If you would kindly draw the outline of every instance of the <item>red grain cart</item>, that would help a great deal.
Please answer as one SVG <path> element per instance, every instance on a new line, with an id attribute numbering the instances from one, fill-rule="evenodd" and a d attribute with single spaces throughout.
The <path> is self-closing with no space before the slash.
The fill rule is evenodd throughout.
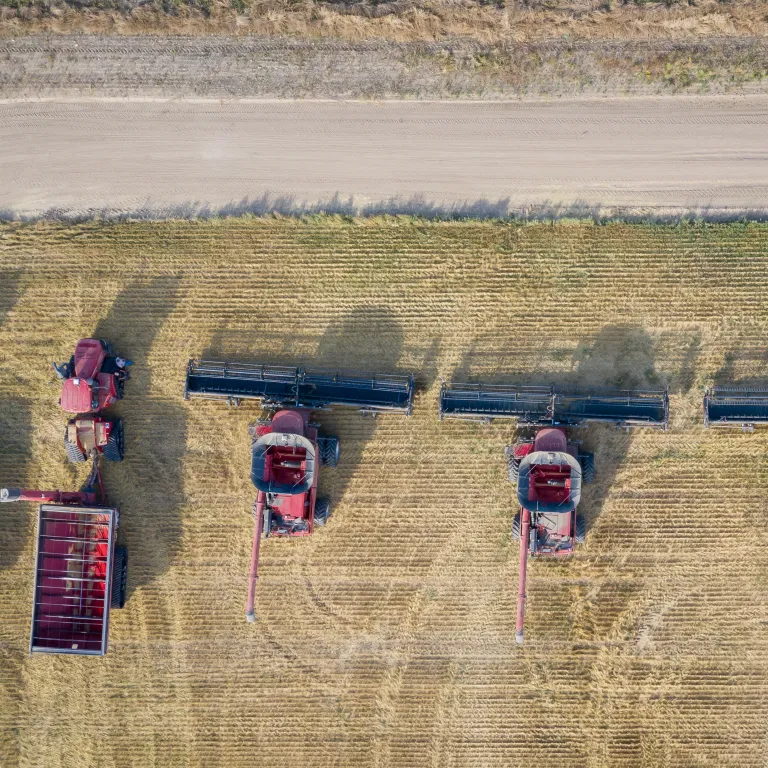
<path id="1" fill-rule="evenodd" d="M 0 502 L 39 501 L 35 574 L 30 652 L 42 652 L 87 655 L 101 655 L 106 654 L 110 608 L 122 608 L 125 602 L 127 573 L 127 550 L 116 545 L 119 514 L 118 509 L 99 505 L 103 495 L 96 457 L 93 470 L 84 488 L 80 492 L 40 491 L 17 489 L 0 489 Z"/>

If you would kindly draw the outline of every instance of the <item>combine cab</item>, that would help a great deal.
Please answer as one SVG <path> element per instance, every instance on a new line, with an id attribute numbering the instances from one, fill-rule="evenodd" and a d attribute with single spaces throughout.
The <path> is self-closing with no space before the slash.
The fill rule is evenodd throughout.
<path id="1" fill-rule="evenodd" d="M 248 621 L 255 621 L 255 595 L 261 538 L 275 536 L 310 536 L 316 525 L 324 525 L 330 515 L 329 500 L 317 498 L 318 469 L 321 465 L 336 466 L 340 452 L 339 438 L 319 436 L 317 425 L 310 421 L 311 411 L 339 406 L 354 407 L 367 416 L 382 413 L 411 414 L 414 390 L 414 376 L 374 376 L 368 378 L 306 371 L 300 368 L 260 365 L 234 364 L 192 360 L 188 365 L 184 397 L 221 400 L 231 405 L 238 405 L 244 400 L 259 400 L 264 408 L 275 412 L 269 419 L 261 420 L 251 429 L 252 443 L 251 479 L 258 492 L 254 506 L 255 526 L 246 616 Z"/>
<path id="2" fill-rule="evenodd" d="M 583 485 L 595 479 L 594 454 L 581 451 L 579 443 L 568 439 L 566 428 L 577 427 L 591 421 L 612 423 L 622 427 L 645 426 L 667 429 L 668 421 L 668 393 L 664 391 L 606 391 L 583 394 L 560 394 L 550 387 L 524 387 L 443 383 L 440 395 L 439 418 L 456 418 L 488 423 L 497 418 L 516 419 L 519 427 L 534 428 L 535 435 L 506 448 L 509 480 L 517 484 L 519 511 L 513 519 L 513 539 L 521 541 L 516 631 L 516 642 L 523 643 L 528 554 L 534 557 L 567 557 L 573 554 L 575 544 L 583 543 L 586 533 L 585 520 L 577 511 Z"/>
<path id="3" fill-rule="evenodd" d="M 705 427 L 724 427 L 739 428 L 745 431 L 753 431 L 756 426 L 768 425 L 768 389 L 755 389 L 720 387 L 715 387 L 707 390 L 704 399 L 704 419 Z"/>
<path id="4" fill-rule="evenodd" d="M 96 415 L 123 397 L 125 381 L 129 378 L 128 369 L 133 363 L 114 355 L 110 344 L 100 339 L 82 339 L 78 343 L 74 354 L 68 363 L 53 364 L 56 374 L 62 381 L 61 407 L 66 412 L 80 415 L 68 422 L 64 439 L 64 447 L 69 460 L 74 463 L 86 461 L 89 456 L 102 453 L 108 461 L 122 461 L 124 453 L 123 429 L 120 420 L 110 420 Z"/>
<path id="5" fill-rule="evenodd" d="M 108 628 L 110 608 L 122 608 L 125 601 L 127 570 L 127 550 L 116 545 L 119 514 L 117 509 L 103 506 L 103 489 L 98 468 L 98 457 L 94 457 L 93 469 L 82 491 L 74 492 L 0 489 L 0 502 L 39 501 L 33 612 L 30 651 L 87 655 L 103 655 L 107 649 Z"/>

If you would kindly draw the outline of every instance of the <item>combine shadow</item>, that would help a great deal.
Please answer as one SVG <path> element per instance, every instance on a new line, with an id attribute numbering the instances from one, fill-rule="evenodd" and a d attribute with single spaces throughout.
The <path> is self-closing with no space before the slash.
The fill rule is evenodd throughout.
<path id="1" fill-rule="evenodd" d="M 152 395 L 153 374 L 148 361 L 156 338 L 178 301 L 180 279 L 174 275 L 133 281 L 119 294 L 108 314 L 95 328 L 95 336 L 111 342 L 119 355 L 133 360 L 131 378 L 126 384 L 125 398 L 118 404 L 117 410 L 124 421 L 126 445 L 124 462 L 116 465 L 104 464 L 105 482 L 108 497 L 121 508 L 120 537 L 129 550 L 128 591 L 151 582 L 167 571 L 179 549 L 182 532 L 181 509 L 185 499 L 182 469 L 187 435 L 186 413 L 182 405 Z"/>
<path id="2" fill-rule="evenodd" d="M 29 404 L 17 396 L 7 396 L 0 391 L 0 484 L 4 487 L 28 487 L 28 468 L 31 457 L 31 417 Z M 10 568 L 16 563 L 21 552 L 26 545 L 34 518 L 28 504 L 2 504 L 0 508 L 0 569 Z M 20 272 L 0 272 L 0 327 L 6 322 L 8 313 L 12 311 L 22 291 Z"/>
<path id="3" fill-rule="evenodd" d="M 473 372 L 499 362 L 498 348 L 504 346 L 498 337 L 478 340 L 469 351 L 452 376 L 455 381 L 481 380 L 487 383 L 505 383 L 519 385 L 552 385 L 564 391 L 585 391 L 597 389 L 662 389 L 668 385 L 670 379 L 656 370 L 654 341 L 643 328 L 635 325 L 610 325 L 604 327 L 595 337 L 571 350 L 556 350 L 550 353 L 550 365 L 560 371 L 546 370 L 546 360 L 540 360 L 531 371 L 516 374 L 478 375 Z M 631 439 L 630 431 L 603 424 L 591 424 L 583 428 L 569 431 L 571 438 L 583 440 L 583 450 L 595 452 L 596 478 L 594 483 L 584 486 L 580 508 L 589 530 L 598 518 L 615 479 L 618 469 L 626 457 Z M 695 361 L 692 357 L 678 379 L 690 379 Z M 534 431 L 522 428 L 514 438 L 532 436 Z M 569 370 L 562 370 L 564 361 L 570 362 Z M 503 463 L 500 457 L 500 472 Z M 511 358 L 508 364 L 515 364 Z"/>
<path id="4" fill-rule="evenodd" d="M 733 348 L 724 355 L 723 364 L 714 376 L 714 386 L 731 387 L 741 387 L 753 389 L 768 389 L 768 347 L 762 347 L 757 351 L 754 347 Z M 744 376 L 741 372 L 747 364 L 752 370 L 757 359 L 759 362 L 760 374 Z"/>
<path id="5" fill-rule="evenodd" d="M 257 327 L 247 331 L 222 330 L 214 334 L 211 344 L 203 355 L 207 359 L 298 366 L 321 371 L 341 371 L 357 375 L 380 373 L 407 375 L 416 373 L 416 392 L 430 388 L 436 377 L 439 342 L 435 341 L 422 345 L 405 345 L 403 331 L 394 312 L 387 307 L 372 305 L 358 308 L 328 325 L 321 337 L 291 333 L 283 335 L 262 331 Z M 344 495 L 382 418 L 405 419 L 399 415 L 388 417 L 364 417 L 352 408 L 340 408 L 332 410 L 313 412 L 313 421 L 320 423 L 320 434 L 339 437 L 341 449 L 338 467 L 320 472 L 319 494 L 329 499 L 332 513 Z"/>
<path id="6" fill-rule="evenodd" d="M 357 309 L 329 325 L 320 338 L 307 335 L 263 333 L 257 328 L 247 331 L 220 331 L 214 334 L 211 344 L 204 354 L 203 358 L 236 362 L 261 362 L 269 364 L 299 366 L 321 371 L 341 371 L 357 375 L 380 373 L 408 375 L 413 372 L 404 368 L 401 363 L 405 349 L 402 329 L 394 313 L 385 306 L 365 306 Z M 351 408 L 313 412 L 313 420 L 321 425 L 321 434 L 338 436 L 341 446 L 339 465 L 334 469 L 322 472 L 320 476 L 320 494 L 330 498 L 332 511 L 342 497 L 361 460 L 366 447 L 375 434 L 379 419 L 362 416 Z M 424 361 L 416 387 L 429 387 L 436 374 L 437 346 L 432 346 L 409 351 L 411 356 Z"/>

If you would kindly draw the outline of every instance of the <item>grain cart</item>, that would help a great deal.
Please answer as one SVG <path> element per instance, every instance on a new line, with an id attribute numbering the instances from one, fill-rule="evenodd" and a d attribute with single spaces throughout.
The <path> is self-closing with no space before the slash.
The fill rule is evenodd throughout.
<path id="1" fill-rule="evenodd" d="M 753 389 L 733 387 L 714 387 L 706 390 L 704 398 L 704 419 L 705 427 L 731 427 L 740 428 L 744 431 L 754 432 L 755 426 L 768 425 L 768 389 Z"/>
<path id="2" fill-rule="evenodd" d="M 254 506 L 255 526 L 246 615 L 248 621 L 255 621 L 254 605 L 261 538 L 275 536 L 292 537 L 312 535 L 315 525 L 324 525 L 330 514 L 329 501 L 317 498 L 318 470 L 321 465 L 336 466 L 340 452 L 339 438 L 319 435 L 318 426 L 309 419 L 313 411 L 345 406 L 356 408 L 364 415 L 383 413 L 411 414 L 414 390 L 414 376 L 378 375 L 367 378 L 307 371 L 301 368 L 264 365 L 235 364 L 191 360 L 188 365 L 184 397 L 222 400 L 231 405 L 238 405 L 244 400 L 257 400 L 273 414 L 251 428 L 251 479 L 258 492 Z"/>
<path id="3" fill-rule="evenodd" d="M 93 468 L 83 488 L 76 492 L 15 489 L 0 489 L 0 502 L 39 502 L 32 626 L 29 652 L 41 652 L 86 655 L 101 655 L 106 654 L 110 608 L 122 608 L 125 602 L 127 573 L 127 549 L 116 545 L 119 514 L 117 509 L 105 506 L 103 487 L 96 454 L 93 458 Z"/>
<path id="4" fill-rule="evenodd" d="M 569 440 L 566 430 L 592 421 L 612 423 L 622 427 L 648 426 L 666 429 L 668 422 L 668 393 L 664 391 L 595 391 L 588 394 L 566 394 L 557 392 L 551 387 L 521 387 L 498 385 L 444 383 L 440 391 L 439 418 L 457 418 L 488 423 L 497 418 L 516 419 L 518 428 L 532 428 L 533 434 L 506 448 L 509 480 L 517 484 L 517 499 L 520 508 L 513 521 L 513 539 L 521 541 L 516 630 L 516 641 L 522 644 L 528 556 L 566 558 L 573 554 L 575 544 L 583 542 L 586 534 L 585 520 L 577 511 L 583 483 L 590 483 L 595 476 L 594 454 L 581 451 L 580 442 Z"/>
<path id="5" fill-rule="evenodd" d="M 124 439 L 122 421 L 103 418 L 97 414 L 123 397 L 125 381 L 129 378 L 128 369 L 133 363 L 114 355 L 110 344 L 100 339 L 81 339 L 76 346 L 75 352 L 68 363 L 53 364 L 54 370 L 63 383 L 60 403 L 64 412 L 80 414 L 68 422 L 64 438 L 65 452 L 72 463 L 84 462 L 94 453 L 103 454 L 108 461 L 121 461 L 124 454 Z"/>

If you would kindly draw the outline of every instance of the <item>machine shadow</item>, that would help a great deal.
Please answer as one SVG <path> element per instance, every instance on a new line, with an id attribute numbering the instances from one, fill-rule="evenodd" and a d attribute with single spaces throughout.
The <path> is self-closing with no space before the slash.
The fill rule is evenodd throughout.
<path id="1" fill-rule="evenodd" d="M 714 376 L 714 386 L 754 389 L 768 389 L 768 347 L 761 349 L 756 355 L 754 347 L 748 348 L 735 348 L 730 350 L 725 354 L 723 364 Z M 754 369 L 756 360 L 759 364 L 758 366 L 759 372 L 755 374 Z M 744 367 L 748 367 L 750 371 L 749 375 L 744 374 Z"/>
<path id="2" fill-rule="evenodd" d="M 403 330 L 394 312 L 385 306 L 362 306 L 328 325 L 321 337 L 291 334 L 286 336 L 250 331 L 221 331 L 214 334 L 211 344 L 204 354 L 204 358 L 234 362 L 254 362 L 305 367 L 321 371 L 341 371 L 355 375 L 381 373 L 406 375 L 415 372 L 401 365 L 405 350 Z M 339 463 L 335 469 L 323 471 L 320 475 L 320 494 L 330 499 L 332 510 L 341 499 L 360 462 L 381 418 L 404 418 L 400 416 L 384 417 L 364 417 L 349 407 L 313 412 L 313 420 L 321 425 L 321 434 L 339 437 L 341 448 Z M 428 388 L 437 376 L 437 342 L 409 351 L 409 356 L 424 363 L 418 366 L 417 389 Z"/>
<path id="3" fill-rule="evenodd" d="M 7 487 L 28 487 L 28 468 L 31 457 L 32 424 L 29 404 L 17 395 L 0 394 L 0 485 Z M 31 523 L 34 518 L 27 504 L 2 504 L 0 508 L 0 569 L 10 568 L 15 564 L 28 539 Z M 15 306 L 22 291 L 21 280 L 22 276 L 20 271 L 0 271 L 0 328 L 4 325 L 8 315 Z"/>
<path id="4" fill-rule="evenodd" d="M 471 348 L 452 376 L 455 381 L 479 381 L 520 385 L 551 385 L 566 391 L 585 391 L 597 389 L 662 389 L 669 384 L 668 378 L 656 370 L 656 357 L 654 341 L 643 327 L 629 324 L 604 326 L 596 336 L 571 350 L 555 350 L 550 361 L 554 369 L 547 370 L 541 362 L 532 370 L 520 373 L 481 375 L 475 372 L 498 360 L 498 339 L 479 339 Z M 584 515 L 588 532 L 599 518 L 618 471 L 628 452 L 631 439 L 630 431 L 605 424 L 591 424 L 569 432 L 572 438 L 583 441 L 583 450 L 594 452 L 596 473 L 594 482 L 584 486 L 579 510 Z M 518 429 L 515 438 L 532 435 L 532 430 Z M 505 471 L 504 462 L 500 456 L 499 471 Z M 692 376 L 686 371 L 679 378 Z M 569 363 L 569 369 L 565 371 L 563 363 Z M 485 349 L 491 346 L 497 351 Z"/>
<path id="5" fill-rule="evenodd" d="M 120 534 L 129 551 L 128 588 L 129 594 L 137 587 L 151 582 L 167 571 L 179 549 L 182 533 L 181 509 L 185 500 L 182 466 L 186 448 L 187 422 L 185 409 L 175 401 L 153 396 L 153 373 L 149 364 L 153 344 L 179 299 L 180 278 L 173 275 L 133 281 L 119 294 L 106 317 L 96 326 L 95 335 L 112 343 L 117 353 L 133 361 L 130 380 L 126 384 L 125 398 L 120 402 L 117 410 L 125 422 L 125 461 L 117 465 L 105 465 L 105 485 L 108 497 L 122 508 Z"/>

